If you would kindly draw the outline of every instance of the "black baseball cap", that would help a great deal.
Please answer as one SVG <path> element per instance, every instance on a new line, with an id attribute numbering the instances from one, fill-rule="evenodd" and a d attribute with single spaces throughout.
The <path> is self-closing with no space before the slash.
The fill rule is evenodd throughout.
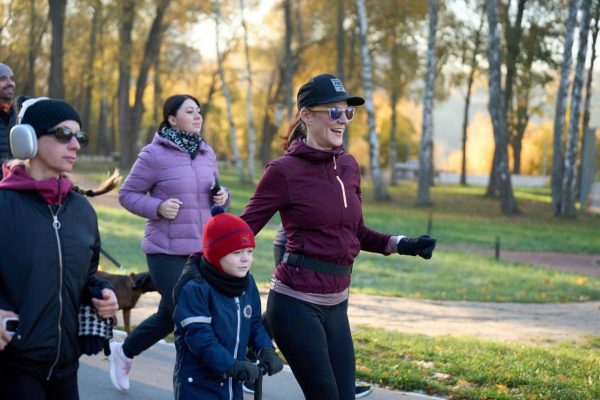
<path id="1" fill-rule="evenodd" d="M 299 89 L 297 96 L 297 105 L 299 110 L 305 107 L 309 107 L 321 104 L 333 103 L 346 100 L 349 106 L 359 106 L 364 104 L 365 100 L 361 97 L 351 96 L 348 95 L 340 79 L 330 74 L 322 74 L 312 78 Z"/>

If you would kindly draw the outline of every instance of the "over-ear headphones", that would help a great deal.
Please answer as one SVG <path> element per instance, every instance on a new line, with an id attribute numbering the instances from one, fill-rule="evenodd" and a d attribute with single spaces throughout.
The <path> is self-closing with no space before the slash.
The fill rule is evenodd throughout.
<path id="1" fill-rule="evenodd" d="M 48 100 L 48 97 L 38 97 L 29 99 L 23 102 L 22 106 L 18 115 L 17 124 L 10 130 L 10 146 L 13 157 L 22 160 L 34 158 L 37 153 L 38 149 L 37 135 L 34 128 L 30 125 L 21 123 L 27 109 L 34 104 L 41 100 Z"/>

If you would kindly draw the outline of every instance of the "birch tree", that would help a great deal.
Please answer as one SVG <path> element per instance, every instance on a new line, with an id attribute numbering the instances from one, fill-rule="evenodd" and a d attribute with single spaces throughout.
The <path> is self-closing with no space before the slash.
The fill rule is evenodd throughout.
<path id="1" fill-rule="evenodd" d="M 243 166 L 237 142 L 237 136 L 235 123 L 233 119 L 231 93 L 230 95 L 229 87 L 225 78 L 224 68 L 221 55 L 220 46 L 220 23 L 221 17 L 219 0 L 214 0 L 214 14 L 216 34 L 215 33 L 216 47 L 217 65 L 219 76 L 221 81 L 222 91 L 226 101 L 226 111 L 229 128 L 229 137 L 233 160 L 238 176 L 240 182 L 244 182 Z"/>
<path id="2" fill-rule="evenodd" d="M 562 195 L 560 207 L 560 216 L 572 218 L 576 216 L 575 200 L 576 198 L 576 172 L 577 152 L 580 118 L 581 97 L 583 85 L 585 64 L 587 51 L 590 20 L 591 15 L 590 10 L 591 4 L 591 0 L 583 0 L 580 9 L 580 17 L 579 46 L 576 66 L 571 98 L 569 128 L 564 163 L 564 173 L 562 183 Z"/>
<path id="3" fill-rule="evenodd" d="M 500 38 L 497 13 L 497 0 L 487 0 L 487 13 L 489 33 L 488 36 L 488 48 L 487 52 L 489 67 L 488 73 L 489 99 L 489 103 L 488 107 L 492 120 L 495 144 L 495 150 L 497 159 L 496 182 L 495 186 L 499 191 L 500 208 L 503 215 L 508 215 L 518 214 L 519 210 L 513 193 L 511 179 L 508 164 L 508 130 L 507 126 L 504 99 L 502 95 L 501 82 L 501 61 Z"/>
<path id="4" fill-rule="evenodd" d="M 250 59 L 250 54 L 248 40 L 248 33 L 246 21 L 244 15 L 244 0 L 240 0 L 241 19 L 244 38 L 244 48 L 246 63 L 246 80 L 247 84 L 246 97 L 246 114 L 248 134 L 247 146 L 248 160 L 248 182 L 253 183 L 255 175 L 255 151 L 256 131 L 252 109 L 252 71 Z"/>
<path id="5" fill-rule="evenodd" d="M 362 76 L 364 88 L 365 104 L 367 110 L 368 118 L 369 155 L 371 172 L 374 188 L 374 200 L 381 201 L 388 199 L 388 196 L 383 179 L 381 168 L 379 164 L 379 139 L 376 131 L 374 107 L 372 96 L 373 84 L 371 63 L 367 39 L 367 32 L 368 28 L 366 8 L 364 0 L 356 0 L 357 14 L 359 22 L 360 34 L 360 44 L 362 61 L 363 67 L 362 72 Z"/>
<path id="6" fill-rule="evenodd" d="M 553 138 L 553 149 L 551 178 L 552 196 L 552 204 L 555 215 L 560 215 L 562 196 L 563 162 L 563 147 L 565 118 L 569 85 L 569 77 L 572 60 L 572 52 L 578 5 L 579 7 L 579 0 L 570 0 L 568 15 L 564 40 L 564 50 L 560 74 L 560 80 L 555 111 Z"/>
<path id="7" fill-rule="evenodd" d="M 592 33 L 591 36 L 592 41 L 590 46 L 591 50 L 591 55 L 587 75 L 586 82 L 585 101 L 584 99 L 583 115 L 582 132 L 584 136 L 582 139 L 581 153 L 583 154 L 584 143 L 585 135 L 589 127 L 590 115 L 590 108 L 592 92 L 592 87 L 594 68 L 597 55 L 596 50 L 596 45 L 599 32 L 600 8 L 600 0 L 594 1 L 593 14 L 593 18 L 594 22 L 591 28 Z"/>
<path id="8" fill-rule="evenodd" d="M 433 173 L 433 101 L 436 73 L 435 75 L 436 53 L 436 35 L 438 18 L 439 4 L 438 0 L 429 0 L 429 9 L 428 18 L 429 22 L 428 37 L 428 47 L 426 55 L 425 88 L 423 98 L 423 115 L 419 162 L 419 169 L 418 186 L 416 202 L 416 206 L 426 206 L 432 204 L 430 193 L 430 189 Z"/>

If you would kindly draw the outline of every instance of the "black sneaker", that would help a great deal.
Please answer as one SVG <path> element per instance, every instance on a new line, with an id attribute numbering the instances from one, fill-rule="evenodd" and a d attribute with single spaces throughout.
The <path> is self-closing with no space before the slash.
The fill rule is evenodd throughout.
<path id="1" fill-rule="evenodd" d="M 356 382 L 355 387 L 355 399 L 358 399 L 363 398 L 367 396 L 372 393 L 373 389 L 371 385 L 364 383 Z"/>
<path id="2" fill-rule="evenodd" d="M 254 382 L 250 382 L 244 381 L 242 384 L 243 392 L 249 393 L 250 394 L 254 394 Z"/>

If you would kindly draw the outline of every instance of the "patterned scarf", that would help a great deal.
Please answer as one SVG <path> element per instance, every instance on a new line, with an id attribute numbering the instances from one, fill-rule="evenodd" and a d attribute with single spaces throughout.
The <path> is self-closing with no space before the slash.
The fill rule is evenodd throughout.
<path id="1" fill-rule="evenodd" d="M 200 135 L 195 133 L 179 130 L 175 128 L 163 127 L 159 133 L 159 135 L 173 142 L 180 148 L 185 151 L 189 153 L 192 159 L 194 159 L 198 153 L 201 139 Z"/>

